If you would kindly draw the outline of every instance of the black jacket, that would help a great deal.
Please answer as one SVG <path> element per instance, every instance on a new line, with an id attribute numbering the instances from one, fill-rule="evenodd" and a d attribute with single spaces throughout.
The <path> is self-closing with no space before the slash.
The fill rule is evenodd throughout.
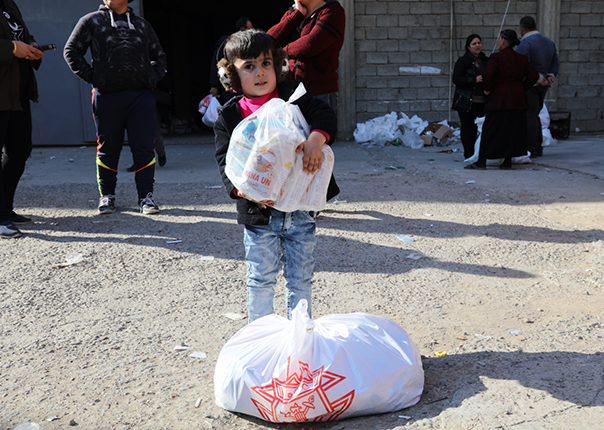
<path id="1" fill-rule="evenodd" d="M 482 83 L 476 83 L 476 76 L 484 73 L 488 59 L 488 58 L 482 51 L 477 58 L 468 51 L 466 51 L 465 54 L 458 59 L 454 67 L 453 76 L 453 82 L 456 86 L 456 92 L 464 95 L 469 98 L 470 98 L 474 95 L 484 96 L 483 85 Z M 474 63 L 478 60 L 477 64 Z"/>
<path id="2" fill-rule="evenodd" d="M 131 8 L 124 14 L 118 15 L 102 4 L 97 11 L 86 15 L 79 20 L 64 48 L 64 57 L 72 71 L 86 82 L 91 84 L 101 93 L 109 93 L 136 89 L 153 88 L 165 73 L 167 63 L 165 54 L 152 27 L 145 19 L 135 16 Z M 88 63 L 84 56 L 90 47 L 92 58 L 92 65 Z"/>
<path id="3" fill-rule="evenodd" d="M 234 194 L 235 187 L 228 178 L 225 172 L 226 158 L 231 136 L 235 128 L 243 119 L 237 102 L 244 96 L 239 95 L 233 98 L 219 109 L 219 115 L 214 127 L 216 147 L 216 152 L 215 156 L 222 179 L 230 197 L 237 200 L 237 220 L 238 224 L 259 225 L 268 225 L 270 217 L 270 208 L 262 208 L 258 204 L 239 197 Z M 326 131 L 330 136 L 330 140 L 326 143 L 330 145 L 334 142 L 333 136 L 337 133 L 337 119 L 335 113 L 328 105 L 307 92 L 307 93 L 295 102 L 301 111 L 309 125 L 311 130 L 316 129 Z M 285 81 L 278 85 L 278 96 L 284 100 L 288 100 L 300 82 Z M 327 200 L 336 196 L 340 191 L 332 174 L 327 193 Z"/>
<path id="4" fill-rule="evenodd" d="M 21 60 L 13 55 L 13 34 L 8 24 L 7 20 L 2 17 L 0 19 L 0 110 L 7 110 L 18 111 L 22 110 L 20 98 L 20 90 L 21 66 L 38 69 L 41 63 L 41 60 L 32 61 L 28 60 Z M 9 14 L 23 24 L 23 35 L 21 40 L 25 43 L 30 44 L 35 42 L 33 36 L 29 34 L 27 27 L 17 6 L 13 0 L 4 0 L 4 5 Z M 38 100 L 38 93 L 36 80 L 32 69 L 30 76 L 27 92 L 29 99 L 35 102 Z"/>

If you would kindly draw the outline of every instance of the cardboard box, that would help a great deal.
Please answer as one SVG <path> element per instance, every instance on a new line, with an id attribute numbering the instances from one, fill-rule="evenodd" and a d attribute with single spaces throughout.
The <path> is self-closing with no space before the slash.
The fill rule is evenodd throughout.
<path id="1" fill-rule="evenodd" d="M 433 146 L 431 145 L 439 146 L 443 144 L 448 139 L 453 137 L 453 133 L 450 128 L 442 124 L 435 123 L 431 123 L 423 130 L 420 136 L 424 141 L 424 146 Z"/>

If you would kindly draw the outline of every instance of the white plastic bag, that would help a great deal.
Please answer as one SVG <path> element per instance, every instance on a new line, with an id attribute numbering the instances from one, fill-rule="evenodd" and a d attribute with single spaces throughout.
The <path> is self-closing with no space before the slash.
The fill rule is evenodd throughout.
<path id="1" fill-rule="evenodd" d="M 392 141 L 403 136 L 402 135 L 397 125 L 397 116 L 396 112 L 390 112 L 392 113 L 380 117 L 374 118 L 364 123 L 358 123 L 353 135 L 357 143 L 365 143 L 369 145 L 378 144 L 383 145 L 388 141 Z"/>
<path id="2" fill-rule="evenodd" d="M 237 125 L 232 134 L 226 159 L 225 173 L 234 186 L 253 201 L 272 200 L 276 209 L 285 212 L 291 212 L 296 210 L 319 211 L 325 208 L 327 191 L 334 165 L 334 153 L 328 145 L 322 146 L 323 160 L 321 169 L 313 174 L 308 174 L 302 171 L 303 163 L 303 152 L 297 153 L 295 151 L 299 144 L 306 140 L 311 131 L 298 106 L 291 103 L 307 92 L 301 83 L 288 102 L 276 97 L 265 104 Z"/>
<path id="3" fill-rule="evenodd" d="M 221 105 L 215 96 L 211 96 L 206 110 L 202 118 L 203 123 L 209 127 L 213 127 L 218 117 L 218 112 L 217 110 Z"/>
<path id="4" fill-rule="evenodd" d="M 207 95 L 207 96 L 202 99 L 199 103 L 198 108 L 199 113 L 202 115 L 204 115 L 207 110 L 208 107 L 211 99 L 213 96 L 210 94 Z"/>
<path id="5" fill-rule="evenodd" d="M 327 421 L 361 415 L 390 412 L 412 406 L 418 402 L 424 386 L 424 375 L 419 352 L 404 330 L 394 322 L 382 317 L 361 313 L 324 316 L 313 322 L 308 316 L 306 300 L 301 300 L 293 312 L 291 321 L 274 314 L 263 317 L 246 326 L 233 336 L 222 349 L 217 361 L 214 379 L 216 404 L 225 409 L 258 417 L 271 422 Z"/>

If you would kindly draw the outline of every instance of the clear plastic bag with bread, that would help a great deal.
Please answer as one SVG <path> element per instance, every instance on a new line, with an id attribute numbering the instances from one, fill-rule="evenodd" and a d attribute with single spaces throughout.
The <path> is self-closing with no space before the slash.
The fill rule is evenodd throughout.
<path id="1" fill-rule="evenodd" d="M 296 153 L 296 148 L 308 138 L 310 131 L 309 126 L 298 106 L 292 103 L 306 92 L 305 87 L 301 84 L 287 102 L 279 98 L 272 99 L 237 125 L 232 134 L 226 158 L 226 175 L 236 188 L 249 199 L 258 202 L 269 200 L 274 202 L 274 208 L 284 212 L 291 212 L 296 210 L 321 211 L 325 207 L 327 190 L 335 161 L 333 152 L 327 144 L 322 146 L 323 160 L 321 169 L 311 175 L 303 171 L 303 152 Z"/>

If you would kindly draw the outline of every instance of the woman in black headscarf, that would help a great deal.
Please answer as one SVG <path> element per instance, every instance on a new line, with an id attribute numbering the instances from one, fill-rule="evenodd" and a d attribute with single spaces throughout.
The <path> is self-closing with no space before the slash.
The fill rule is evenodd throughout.
<path id="1" fill-rule="evenodd" d="M 11 238 L 21 236 L 21 232 L 15 225 L 25 224 L 32 221 L 28 218 L 14 213 L 13 202 L 17 185 L 24 171 L 26 161 L 32 150 L 31 132 L 32 128 L 30 100 L 37 101 L 38 96 L 36 82 L 33 69 L 39 68 L 43 51 L 36 48 L 38 46 L 26 27 L 20 11 L 13 0 L 0 0 L 0 60 L 0 166 L 0 238 Z"/>
<path id="2" fill-rule="evenodd" d="M 458 112 L 461 124 L 461 139 L 464 150 L 464 156 L 466 159 L 472 157 L 474 153 L 474 148 L 477 137 L 477 126 L 475 123 L 475 118 L 484 116 L 484 108 L 486 100 L 483 89 L 483 73 L 489 58 L 482 51 L 481 37 L 477 34 L 472 34 L 467 37 L 465 48 L 465 54 L 458 59 L 455 65 L 453 73 L 453 82 L 456 86 L 452 109 L 459 111 Z"/>

